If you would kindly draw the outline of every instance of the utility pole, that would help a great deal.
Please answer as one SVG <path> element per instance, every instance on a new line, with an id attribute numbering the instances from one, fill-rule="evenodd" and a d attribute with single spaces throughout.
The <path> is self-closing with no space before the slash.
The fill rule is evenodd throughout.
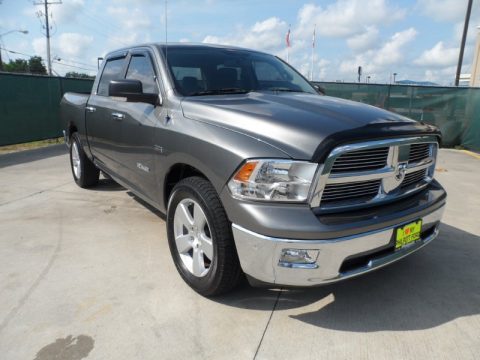
<path id="1" fill-rule="evenodd" d="M 472 1 L 474 0 L 469 0 L 468 2 L 463 32 L 460 49 L 456 75 L 455 82 L 455 86 L 459 86 L 459 82 L 461 71 L 463 60 L 464 51 L 466 40 L 471 11 L 472 5 Z"/>
<path id="2" fill-rule="evenodd" d="M 62 4 L 62 2 L 60 1 L 52 2 L 48 2 L 48 0 L 44 0 L 43 2 L 38 3 L 34 3 L 34 5 L 44 5 L 45 24 L 46 34 L 47 59 L 47 65 L 48 73 L 51 77 L 52 75 L 52 65 L 51 61 L 50 42 L 50 30 L 49 19 L 48 6 L 51 5 Z"/>

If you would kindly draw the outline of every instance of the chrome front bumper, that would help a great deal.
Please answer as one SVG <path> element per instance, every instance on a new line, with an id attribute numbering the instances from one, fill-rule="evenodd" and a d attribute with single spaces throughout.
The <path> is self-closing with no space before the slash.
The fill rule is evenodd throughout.
<path id="1" fill-rule="evenodd" d="M 246 274 L 259 281 L 271 284 L 291 286 L 311 286 L 338 281 L 360 275 L 387 265 L 412 253 L 429 243 L 438 235 L 438 227 L 444 211 L 444 206 L 422 217 L 422 232 L 428 230 L 426 236 L 415 242 L 399 250 L 387 252 L 377 257 L 373 254 L 367 263 L 341 272 L 342 265 L 346 260 L 361 254 L 373 252 L 377 249 L 384 249 L 392 243 L 394 229 L 408 222 L 375 231 L 345 237 L 326 240 L 301 240 L 274 238 L 260 235 L 233 223 L 232 227 L 234 238 L 242 269 Z M 316 262 L 307 266 L 284 267 L 279 260 L 283 249 L 318 250 L 318 256 Z"/>

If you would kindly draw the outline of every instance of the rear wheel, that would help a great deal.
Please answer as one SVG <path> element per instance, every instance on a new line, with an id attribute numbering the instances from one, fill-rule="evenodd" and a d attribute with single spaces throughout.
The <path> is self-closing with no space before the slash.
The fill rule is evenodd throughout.
<path id="1" fill-rule="evenodd" d="M 169 246 L 176 268 L 186 283 L 196 291 L 205 296 L 215 296 L 229 291 L 237 285 L 241 276 L 241 271 L 230 225 L 222 205 L 214 188 L 208 181 L 200 177 L 191 177 L 180 181 L 174 188 L 170 197 L 167 213 L 167 227 Z"/>
<path id="2" fill-rule="evenodd" d="M 71 168 L 73 177 L 77 185 L 83 188 L 87 188 L 93 186 L 97 184 L 99 179 L 99 171 L 90 159 L 86 155 L 82 147 L 77 133 L 74 133 L 71 138 L 70 157 Z"/>

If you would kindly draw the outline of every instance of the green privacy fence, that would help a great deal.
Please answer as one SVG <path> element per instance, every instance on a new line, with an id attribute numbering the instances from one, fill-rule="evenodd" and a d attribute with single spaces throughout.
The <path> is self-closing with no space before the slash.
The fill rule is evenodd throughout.
<path id="1" fill-rule="evenodd" d="M 39 140 L 61 136 L 61 130 L 59 118 L 59 103 L 63 93 L 68 91 L 89 92 L 93 84 L 92 80 L 77 79 L 54 77 L 0 73 L 0 146 Z"/>
<path id="2" fill-rule="evenodd" d="M 461 145 L 472 150 L 480 151 L 480 88 L 431 87 L 419 86 L 318 82 L 317 84 L 325 88 L 327 95 L 353 100 L 384 108 L 420 121 L 439 126 L 443 135 L 443 146 Z M 61 136 L 61 130 L 59 118 L 59 103 L 63 93 L 69 91 L 90 92 L 93 80 L 0 73 L 0 146 L 5 145 L 39 140 Z"/>
<path id="3" fill-rule="evenodd" d="M 392 85 L 324 82 L 316 82 L 325 89 L 327 95 L 361 102 L 390 110 L 413 119 L 438 126 L 442 132 L 443 138 L 443 146 L 450 147 L 459 145 L 480 152 L 480 88 L 421 86 Z"/>

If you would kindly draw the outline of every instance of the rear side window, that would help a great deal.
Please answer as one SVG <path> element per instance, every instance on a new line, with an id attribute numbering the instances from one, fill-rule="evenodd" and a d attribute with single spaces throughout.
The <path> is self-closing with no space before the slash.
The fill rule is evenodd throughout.
<path id="1" fill-rule="evenodd" d="M 97 91 L 97 95 L 108 96 L 109 81 L 114 80 L 118 80 L 123 78 L 122 70 L 124 65 L 125 58 L 118 58 L 116 59 L 108 60 L 104 68 L 98 87 Z"/>
<path id="2" fill-rule="evenodd" d="M 144 93 L 154 93 L 158 94 L 158 89 L 155 80 L 155 73 L 150 59 L 143 55 L 135 55 L 131 57 L 129 66 L 126 75 L 126 79 L 133 79 L 141 81 Z"/>

